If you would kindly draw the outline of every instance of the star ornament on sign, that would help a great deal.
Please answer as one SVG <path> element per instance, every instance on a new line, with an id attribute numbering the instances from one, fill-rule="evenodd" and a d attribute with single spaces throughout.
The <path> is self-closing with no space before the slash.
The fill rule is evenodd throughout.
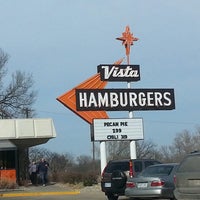
<path id="1" fill-rule="evenodd" d="M 128 56 L 130 53 L 130 46 L 133 45 L 133 42 L 138 40 L 140 40 L 132 35 L 134 34 L 130 32 L 130 30 L 129 26 L 126 26 L 125 32 L 122 33 L 122 37 L 117 38 L 115 39 L 120 40 L 122 41 L 122 45 L 124 45 L 126 50 L 126 55 Z"/>

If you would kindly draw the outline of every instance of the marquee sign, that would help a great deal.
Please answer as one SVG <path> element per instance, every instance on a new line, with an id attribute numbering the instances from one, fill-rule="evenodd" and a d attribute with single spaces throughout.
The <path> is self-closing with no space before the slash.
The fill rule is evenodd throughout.
<path id="1" fill-rule="evenodd" d="M 136 118 L 132 119 L 128 118 L 130 119 L 95 119 L 93 120 L 93 124 L 91 132 L 92 136 L 92 141 L 107 141 L 105 140 L 111 141 L 116 140 L 114 141 L 125 140 L 137 140 L 144 139 L 143 123 L 143 119 L 141 118 Z"/>
<path id="2" fill-rule="evenodd" d="M 170 110 L 175 109 L 174 89 L 76 89 L 76 109 L 79 111 L 106 110 L 104 111 L 122 111 L 143 110 Z"/>
<path id="3" fill-rule="evenodd" d="M 100 75 L 101 74 L 97 73 L 83 82 L 79 84 L 74 88 L 65 93 L 56 99 L 61 103 L 83 119 L 90 124 L 92 124 L 94 118 L 109 118 L 106 112 L 107 111 L 78 111 L 76 108 L 76 95 L 75 93 L 76 89 L 102 89 L 107 85 L 107 81 L 101 81 L 100 79 Z M 121 59 L 117 61 L 112 65 L 119 65 L 122 63 L 123 59 Z"/>
<path id="4" fill-rule="evenodd" d="M 105 119 L 109 118 L 109 117 L 106 111 L 132 111 L 155 110 L 170 110 L 175 109 L 175 102 L 174 89 L 169 88 L 165 89 L 132 89 L 129 87 L 126 89 L 105 89 L 107 82 L 116 81 L 124 82 L 125 81 L 128 83 L 140 80 L 140 70 L 139 65 L 130 65 L 129 59 L 130 49 L 134 42 L 138 40 L 138 38 L 134 37 L 130 30 L 129 26 L 127 26 L 125 32 L 123 32 L 121 37 L 115 39 L 122 41 L 122 42 L 126 50 L 127 61 L 127 65 L 121 64 L 123 59 L 118 61 L 113 64 L 102 64 L 98 65 L 97 69 L 98 73 L 92 77 L 80 84 L 70 90 L 56 99 L 61 103 L 83 119 L 87 122 L 91 124 L 93 123 L 93 119 Z"/>
<path id="5" fill-rule="evenodd" d="M 98 73 L 100 73 L 101 80 L 104 81 L 123 81 L 130 82 L 139 81 L 140 79 L 140 74 L 139 65 L 115 65 L 106 64 L 102 65 L 98 65 L 97 67 Z"/>

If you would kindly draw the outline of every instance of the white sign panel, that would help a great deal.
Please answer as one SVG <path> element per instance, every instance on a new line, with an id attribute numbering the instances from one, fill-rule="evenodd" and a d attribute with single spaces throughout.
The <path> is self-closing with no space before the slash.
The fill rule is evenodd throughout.
<path id="1" fill-rule="evenodd" d="M 93 136 L 94 141 L 108 141 L 116 140 L 114 141 L 123 140 L 139 140 L 144 139 L 143 128 L 143 119 L 139 118 L 132 118 L 128 119 L 127 118 L 123 119 L 94 119 L 93 126 Z"/>

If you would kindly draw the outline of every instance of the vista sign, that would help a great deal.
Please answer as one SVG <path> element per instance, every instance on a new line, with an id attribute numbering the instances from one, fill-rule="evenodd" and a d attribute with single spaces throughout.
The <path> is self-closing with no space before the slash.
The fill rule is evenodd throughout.
<path id="1" fill-rule="evenodd" d="M 76 109 L 79 111 L 92 111 L 96 110 L 113 111 L 122 111 L 145 110 L 170 110 L 175 109 L 174 89 L 76 89 Z"/>
<path id="2" fill-rule="evenodd" d="M 139 81 L 140 79 L 140 74 L 139 65 L 114 65 L 104 64 L 102 65 L 98 65 L 97 68 L 99 74 L 100 72 L 101 81 L 123 81 L 130 82 Z"/>

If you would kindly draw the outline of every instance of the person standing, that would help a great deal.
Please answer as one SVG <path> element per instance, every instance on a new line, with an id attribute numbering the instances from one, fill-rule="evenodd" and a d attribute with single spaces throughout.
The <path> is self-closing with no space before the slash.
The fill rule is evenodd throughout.
<path id="1" fill-rule="evenodd" d="M 38 170 L 42 183 L 43 186 L 46 186 L 47 182 L 47 176 L 48 172 L 49 164 L 43 157 L 39 163 L 38 168 Z"/>
<path id="2" fill-rule="evenodd" d="M 32 184 L 35 185 L 37 184 L 37 166 L 35 162 L 34 161 L 30 164 L 29 168 L 30 178 Z"/>

